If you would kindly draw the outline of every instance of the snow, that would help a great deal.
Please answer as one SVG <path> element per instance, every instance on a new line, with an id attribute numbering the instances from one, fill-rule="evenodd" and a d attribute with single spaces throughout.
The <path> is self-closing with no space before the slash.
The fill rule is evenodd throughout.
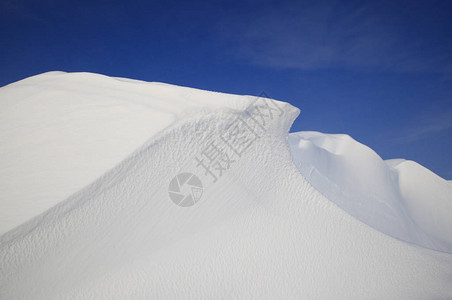
<path id="1" fill-rule="evenodd" d="M 347 135 L 337 134 L 327 134 L 316 132 L 297 132 L 289 135 L 290 148 L 296 165 L 305 178 L 319 191 L 328 198 L 356 218 L 378 230 L 397 238 L 425 247 L 445 252 L 452 253 L 452 184 L 415 162 L 402 159 L 395 159 L 384 161 L 370 148 L 356 141 Z"/>
<path id="2" fill-rule="evenodd" d="M 5 109 L 0 112 L 0 215 L 2 234 L 0 238 L 0 299 L 88 298 L 92 299 L 215 298 L 413 299 L 452 298 L 452 254 L 433 250 L 448 246 L 450 234 L 450 184 L 419 165 L 406 161 L 382 161 L 369 149 L 348 137 L 308 132 L 287 135 L 300 110 L 287 103 L 252 97 L 209 92 L 157 83 L 149 83 L 85 73 L 50 72 L 0 88 L 0 103 Z M 265 126 L 251 128 L 260 134 L 240 156 L 228 151 L 235 161 L 215 182 L 198 167 L 195 158 L 221 139 L 235 124 L 250 137 L 251 115 L 266 107 L 273 107 L 273 117 L 266 119 Z M 204 188 L 201 200 L 191 207 L 180 207 L 171 201 L 168 192 L 169 181 L 182 172 L 191 172 L 201 178 Z M 417 235 L 421 229 L 425 232 L 416 239 L 395 240 L 396 233 Z M 432 243 L 419 247 L 424 238 Z"/>
<path id="3" fill-rule="evenodd" d="M 234 104 L 238 106 L 243 102 L 239 96 L 226 96 L 215 92 L 216 102 L 209 98 L 213 93 L 159 83 L 146 83 L 134 80 L 111 78 L 97 74 L 50 72 L 14 83 L 0 89 L 0 98 L 2 109 L 0 113 L 0 227 L 0 234 L 4 233 L 48 209 L 92 182 L 121 161 L 150 138 L 183 116 L 230 107 Z"/>

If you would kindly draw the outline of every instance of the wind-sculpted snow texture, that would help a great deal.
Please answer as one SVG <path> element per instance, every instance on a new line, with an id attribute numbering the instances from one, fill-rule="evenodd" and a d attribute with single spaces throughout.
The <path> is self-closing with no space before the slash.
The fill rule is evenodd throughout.
<path id="1" fill-rule="evenodd" d="M 374 224 L 368 220 L 358 220 L 327 198 L 306 180 L 289 148 L 288 130 L 300 111 L 289 104 L 268 99 L 215 93 L 161 84 L 111 78 L 93 74 L 52 72 L 24 80 L 0 89 L 1 113 L 1 217 L 10 221 L 1 223 L 4 232 L 0 238 L 0 299 L 172 299 L 176 298 L 309 299 L 446 299 L 452 297 L 452 255 L 401 241 L 368 226 Z M 177 194 L 186 194 L 185 172 L 195 176 L 202 182 L 202 191 L 193 180 L 192 199 L 177 201 Z M 410 189 L 417 177 L 413 175 L 399 181 L 403 197 L 411 198 Z M 421 220 L 422 199 L 416 197 L 412 215 Z M 427 219 L 425 227 L 442 238 L 444 233 Z M 401 174 L 405 173 L 402 162 L 387 163 Z M 373 216 L 368 208 L 365 215 L 386 220 L 379 210 Z M 169 190 L 176 193 L 175 201 Z"/>

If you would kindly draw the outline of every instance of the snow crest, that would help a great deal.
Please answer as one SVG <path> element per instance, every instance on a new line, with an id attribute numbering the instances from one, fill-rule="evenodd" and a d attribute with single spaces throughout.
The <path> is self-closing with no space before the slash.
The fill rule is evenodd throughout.
<path id="1" fill-rule="evenodd" d="M 337 134 L 327 134 L 316 132 L 298 132 L 289 135 L 289 142 L 294 161 L 300 171 L 314 187 L 329 199 L 358 219 L 379 230 L 394 237 L 425 247 L 445 252 L 452 253 L 452 185 L 448 182 L 415 162 L 399 159 L 384 161 L 370 148 L 356 141 L 347 135 Z"/>

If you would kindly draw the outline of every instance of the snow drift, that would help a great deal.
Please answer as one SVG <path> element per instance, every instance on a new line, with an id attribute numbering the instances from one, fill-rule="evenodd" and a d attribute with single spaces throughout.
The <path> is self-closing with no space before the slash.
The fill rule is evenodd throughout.
<path id="1" fill-rule="evenodd" d="M 366 146 L 355 141 L 350 136 L 337 134 L 324 134 L 316 132 L 301 132 L 288 135 L 294 162 L 300 171 L 314 187 L 329 199 L 358 219 L 383 232 L 403 240 L 429 248 L 452 253 L 452 184 L 415 162 L 399 159 L 384 161 L 372 150 Z"/>
<path id="2" fill-rule="evenodd" d="M 339 180 L 341 169 L 345 177 L 357 175 L 348 164 L 339 164 L 331 158 L 339 143 L 332 141 L 316 142 L 314 137 L 322 134 L 304 133 L 290 137 L 290 152 L 287 132 L 299 111 L 289 104 L 268 99 L 215 93 L 168 85 L 113 78 L 93 74 L 52 72 L 26 79 L 0 89 L 1 112 L 0 183 L 1 224 L 0 251 L 0 296 L 5 299 L 98 298 L 113 299 L 136 298 L 331 298 L 357 299 L 370 298 L 417 299 L 452 297 L 452 255 L 407 243 L 369 227 L 365 223 L 394 236 L 393 229 L 410 220 L 417 224 L 401 234 L 424 230 L 423 238 L 448 246 L 448 221 L 450 197 L 443 182 L 426 171 L 412 172 L 410 163 L 388 162 L 389 175 L 398 174 L 397 198 L 355 198 L 372 188 L 389 197 L 394 195 L 387 187 L 394 178 L 347 193 L 349 185 Z M 439 196 L 441 212 L 431 209 L 424 213 L 425 198 L 411 187 L 423 185 L 422 191 L 430 196 L 441 185 Z M 325 176 L 338 187 L 336 198 L 329 199 L 331 189 L 305 172 L 310 168 Z M 176 204 L 167 190 L 175 190 L 177 194 L 191 193 L 196 203 L 186 208 Z M 202 182 L 202 190 L 183 190 L 189 172 Z M 391 217 L 403 219 L 381 229 L 374 217 L 384 223 Z M 393 208 L 385 210 L 372 201 L 384 201 Z M 360 205 L 344 205 L 349 195 L 353 196 L 350 201 L 362 201 Z M 315 157 L 315 152 L 322 153 L 329 163 Z M 312 145 L 304 149 L 300 143 L 302 138 Z M 374 164 L 364 153 L 362 163 Z M 406 215 L 397 214 L 398 209 L 410 209 Z M 400 200 L 408 202 L 395 207 Z"/>

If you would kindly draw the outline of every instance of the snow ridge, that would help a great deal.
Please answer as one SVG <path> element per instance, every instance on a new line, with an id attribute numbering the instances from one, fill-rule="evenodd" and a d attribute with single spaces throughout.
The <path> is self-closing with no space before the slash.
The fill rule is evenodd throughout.
<path id="1" fill-rule="evenodd" d="M 392 236 L 421 246 L 445 252 L 452 253 L 452 220 L 450 216 L 452 209 L 452 184 L 415 162 L 399 159 L 384 161 L 370 148 L 356 141 L 347 135 L 333 134 L 325 134 L 317 132 L 299 132 L 288 135 L 294 161 L 300 171 L 315 188 L 332 201 L 349 213 L 372 227 Z"/>

